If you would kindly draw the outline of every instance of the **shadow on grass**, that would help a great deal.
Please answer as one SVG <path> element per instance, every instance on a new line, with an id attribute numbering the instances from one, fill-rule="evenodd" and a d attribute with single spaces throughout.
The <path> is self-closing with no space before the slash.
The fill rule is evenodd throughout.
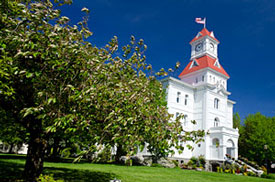
<path id="1" fill-rule="evenodd" d="M 67 168 L 66 168 L 45 167 L 43 171 L 43 174 L 47 175 L 52 174 L 55 179 L 62 179 L 65 181 L 87 182 L 107 182 L 112 179 L 116 178 L 115 174 L 95 171 L 85 170 L 75 170 Z M 2 155 L 0 158 L 0 180 L 1 182 L 14 181 L 23 181 L 22 179 L 22 175 L 24 168 L 24 164 L 21 164 L 13 162 L 1 161 Z"/>

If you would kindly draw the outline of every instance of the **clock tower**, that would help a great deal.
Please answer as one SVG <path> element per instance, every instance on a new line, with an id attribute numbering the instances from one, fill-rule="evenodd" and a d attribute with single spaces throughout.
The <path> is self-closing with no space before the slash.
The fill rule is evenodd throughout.
<path id="1" fill-rule="evenodd" d="M 191 47 L 191 59 L 198 58 L 206 54 L 214 58 L 217 58 L 217 49 L 219 42 L 215 37 L 213 32 L 214 31 L 210 32 L 205 28 L 203 28 L 190 43 Z"/>

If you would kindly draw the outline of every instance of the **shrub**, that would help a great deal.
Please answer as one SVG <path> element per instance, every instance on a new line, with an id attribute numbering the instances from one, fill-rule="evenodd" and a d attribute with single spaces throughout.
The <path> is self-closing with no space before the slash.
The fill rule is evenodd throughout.
<path id="1" fill-rule="evenodd" d="M 189 160 L 187 164 L 188 166 L 192 166 L 194 164 L 192 160 Z"/>
<path id="2" fill-rule="evenodd" d="M 39 182 L 65 182 L 62 180 L 54 180 L 53 175 L 45 175 L 41 174 L 37 180 Z"/>
<path id="3" fill-rule="evenodd" d="M 193 164 L 197 164 L 199 160 L 197 159 L 199 158 L 193 157 L 190 159 L 193 163 Z"/>
<path id="4" fill-rule="evenodd" d="M 110 161 L 111 159 L 111 147 L 105 147 L 102 151 L 98 153 L 96 158 L 93 159 L 92 162 L 101 163 L 106 163 Z"/>
<path id="5" fill-rule="evenodd" d="M 275 177 L 275 176 L 265 173 L 264 172 L 261 176 L 261 178 L 273 179 L 274 181 Z"/>
<path id="6" fill-rule="evenodd" d="M 175 165 L 177 168 L 179 166 L 179 162 L 176 160 L 172 160 L 172 161 Z"/>
<path id="7" fill-rule="evenodd" d="M 231 169 L 227 169 L 223 171 L 226 173 L 231 173 L 230 170 Z"/>
<path id="8" fill-rule="evenodd" d="M 257 175 L 253 172 L 249 171 L 247 173 L 248 176 L 255 176 Z"/>
<path id="9" fill-rule="evenodd" d="M 200 164 L 204 167 L 205 167 L 206 161 L 204 156 L 202 155 L 201 154 L 198 158 Z"/>

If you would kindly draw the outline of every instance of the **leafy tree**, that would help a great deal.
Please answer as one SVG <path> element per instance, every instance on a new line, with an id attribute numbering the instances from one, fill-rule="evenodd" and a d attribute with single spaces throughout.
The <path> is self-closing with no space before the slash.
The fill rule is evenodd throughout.
<path id="1" fill-rule="evenodd" d="M 112 147 L 121 146 L 128 155 L 134 154 L 138 147 L 142 148 L 147 142 L 159 153 L 171 152 L 170 147 L 182 149 L 178 145 L 179 140 L 190 141 L 199 139 L 204 133 L 185 134 L 179 138 L 179 134 L 183 131 L 179 119 L 174 122 L 170 121 L 171 117 L 168 113 L 165 98 L 165 92 L 156 77 L 168 75 L 163 69 L 155 74 L 151 71 L 152 67 L 146 63 L 144 53 L 146 46 L 142 40 L 136 41 L 133 36 L 129 45 L 124 46 L 122 56 L 115 56 L 118 51 L 118 44 L 116 36 L 103 48 L 99 49 L 85 40 L 92 34 L 87 27 L 87 16 L 77 25 L 69 25 L 69 18 L 60 15 L 60 11 L 53 6 L 60 5 L 71 1 L 57 1 L 53 5 L 49 0 L 39 1 L 27 1 L 5 0 L 0 2 L 0 11 L 1 15 L 0 24 L 0 61 L 4 69 L 1 73 L 0 87 L 0 104 L 6 113 L 12 113 L 14 119 L 10 120 L 6 116 L 6 122 L 15 123 L 25 128 L 28 135 L 28 151 L 24 173 L 27 181 L 34 181 L 42 173 L 45 150 L 52 139 L 75 142 L 86 148 L 82 154 L 98 151 L 98 146 Z M 88 13 L 88 8 L 82 8 L 83 13 Z"/>
<path id="2" fill-rule="evenodd" d="M 260 113 L 255 113 L 257 114 L 251 114 L 246 117 L 244 121 L 244 126 L 240 128 L 239 149 L 239 154 L 247 158 L 252 161 L 255 161 L 262 165 L 264 164 L 266 159 L 270 161 L 274 161 L 275 159 L 275 134 L 274 136 L 275 128 L 275 117 L 271 118 L 265 116 Z M 264 145 L 267 145 L 267 149 L 264 149 Z"/>
<path id="3" fill-rule="evenodd" d="M 238 112 L 234 114 L 233 117 L 233 128 L 240 128 L 241 126 L 241 120 Z"/>
<path id="4" fill-rule="evenodd" d="M 4 110 L 0 108 L 0 141 L 10 146 L 9 153 L 12 153 L 15 146 L 17 146 L 19 149 L 26 140 L 26 132 L 24 127 L 17 123 L 12 119 L 14 119 L 11 113 L 9 113 Z M 8 123 L 7 120 L 10 120 Z"/>

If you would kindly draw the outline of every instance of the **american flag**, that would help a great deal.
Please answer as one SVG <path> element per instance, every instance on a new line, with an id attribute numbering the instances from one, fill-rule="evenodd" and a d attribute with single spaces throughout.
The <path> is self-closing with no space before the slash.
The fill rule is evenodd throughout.
<path id="1" fill-rule="evenodd" d="M 199 24 L 205 24 L 206 20 L 206 18 L 202 19 L 203 18 L 195 18 L 195 22 Z"/>

